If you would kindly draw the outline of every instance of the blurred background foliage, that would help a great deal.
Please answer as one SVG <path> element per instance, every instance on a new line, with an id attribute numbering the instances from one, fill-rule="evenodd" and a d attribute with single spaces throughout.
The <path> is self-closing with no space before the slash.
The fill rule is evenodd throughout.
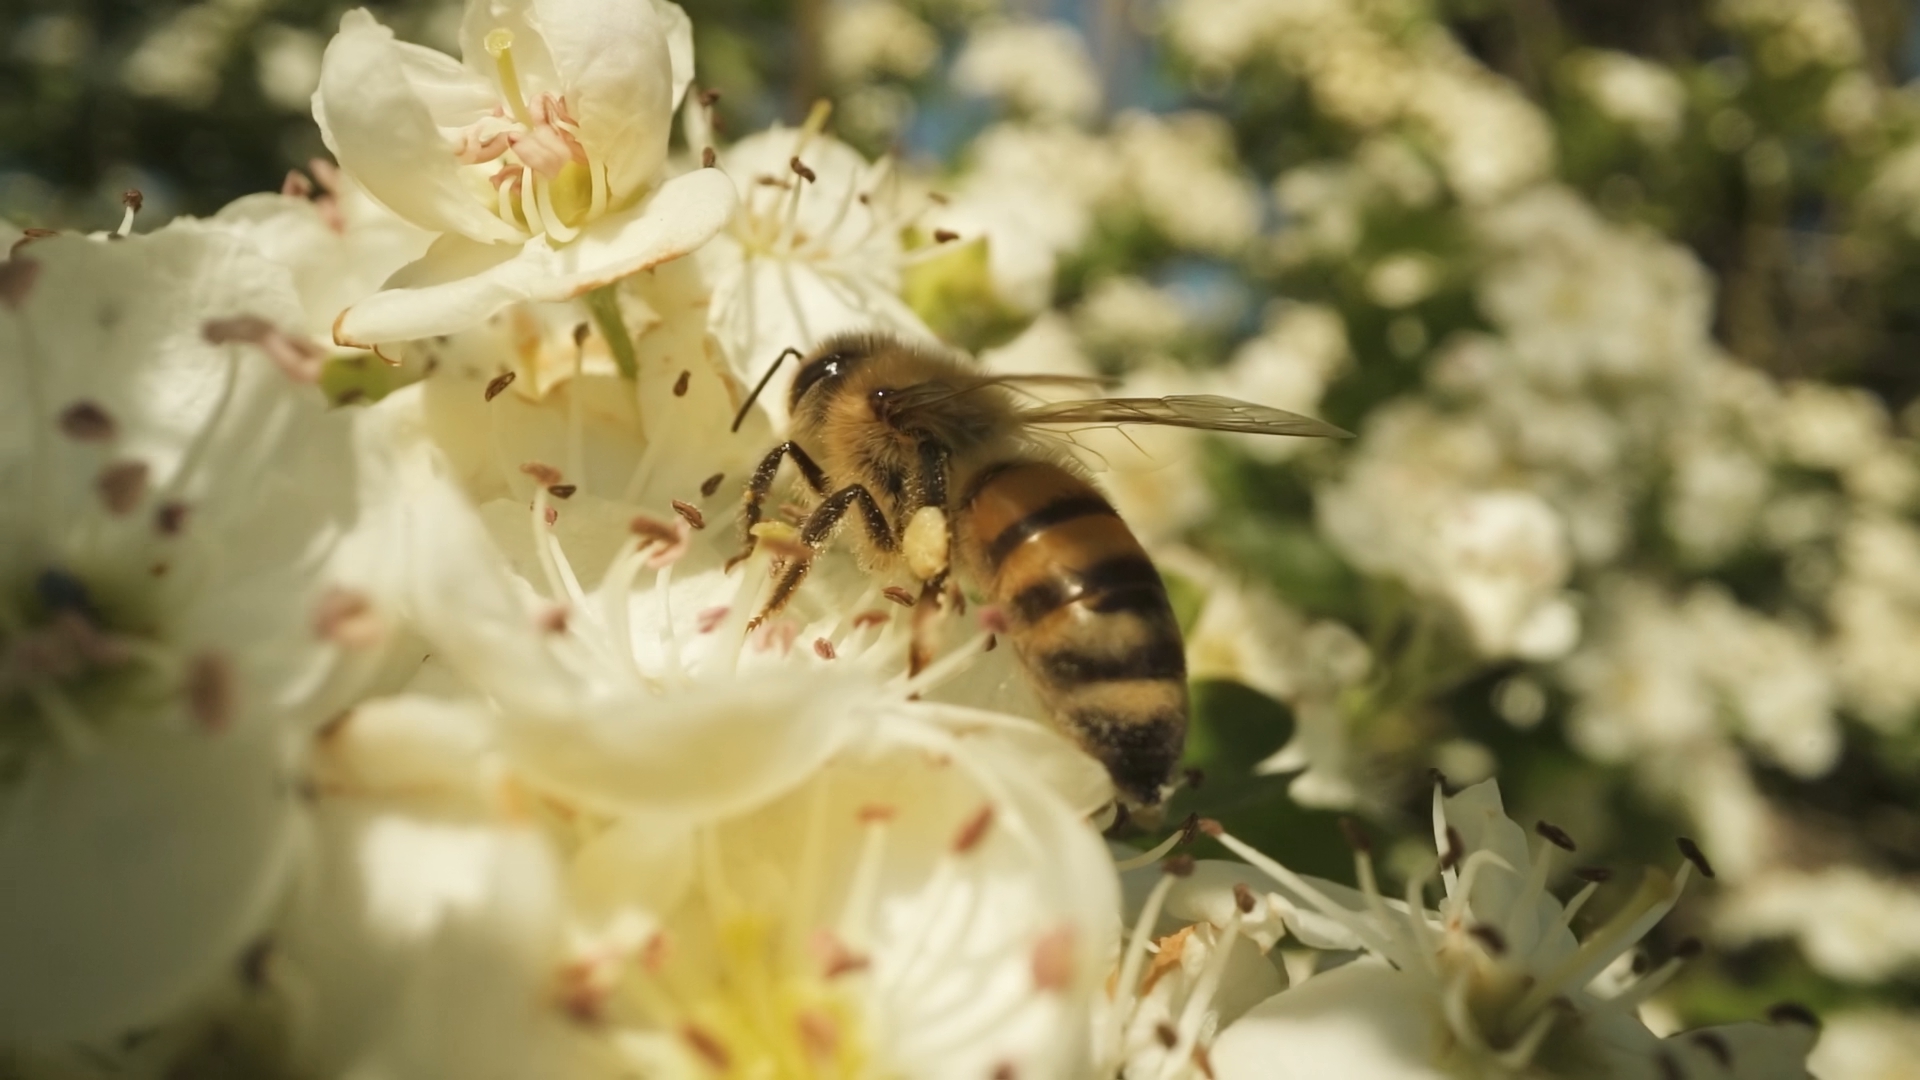
<path id="1" fill-rule="evenodd" d="M 1096 366 L 1225 380 L 1235 393 L 1312 383 L 1295 402 L 1361 434 L 1350 447 L 1280 457 L 1210 442 L 1187 464 L 1213 497 L 1163 531 L 1211 570 L 1169 568 L 1195 643 L 1267 650 L 1201 669 L 1191 760 L 1205 775 L 1173 808 L 1213 815 L 1302 870 L 1347 880 L 1352 868 L 1335 815 L 1366 817 L 1394 867 L 1418 863 L 1433 769 L 1461 782 L 1497 772 L 1515 815 L 1551 818 L 1581 840 L 1580 862 L 1672 864 L 1676 834 L 1697 833 L 1727 871 L 1667 922 L 1655 954 L 1694 934 L 1712 943 L 1660 1006 L 1692 1024 L 1742 1018 L 1781 998 L 1853 1018 L 1888 1046 L 1920 1040 L 1920 643 L 1920 469 L 1911 435 L 1920 380 L 1920 10 L 1907 0 L 693 0 L 701 85 L 717 91 L 720 135 L 737 138 L 832 98 L 836 133 L 870 153 L 894 152 L 932 183 L 991 196 L 1012 155 L 1046 182 L 1000 195 L 1089 223 L 1058 244 L 1043 296 L 986 315 L 937 282 L 915 300 L 930 321 L 975 347 L 1054 320 Z M 215 210 L 325 153 L 307 108 L 326 39 L 347 4 L 309 0 L 11 0 L 0 13 L 0 216 L 26 226 L 100 228 L 119 220 L 121 190 L 142 189 L 147 223 Z M 458 3 L 370 4 L 403 37 L 452 51 Z M 1208 572 L 1248 584 L 1270 611 L 1221 616 Z"/>

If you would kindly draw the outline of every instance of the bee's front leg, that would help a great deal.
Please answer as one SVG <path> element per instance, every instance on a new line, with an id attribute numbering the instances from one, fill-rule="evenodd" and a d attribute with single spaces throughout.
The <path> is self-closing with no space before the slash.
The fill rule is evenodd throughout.
<path id="1" fill-rule="evenodd" d="M 824 495 L 828 489 L 828 481 L 821 469 L 796 442 L 786 441 L 778 445 L 764 457 L 753 473 L 746 488 L 742 518 L 743 549 L 724 565 L 727 572 L 753 554 L 757 541 L 753 528 L 762 521 L 762 510 L 784 458 L 790 455 L 805 481 L 816 494 Z"/>
<path id="2" fill-rule="evenodd" d="M 874 496 L 863 486 L 855 484 L 841 489 L 824 500 L 812 513 L 801 529 L 800 540 L 807 550 L 805 554 L 790 561 L 779 576 L 771 596 L 758 614 L 746 625 L 749 632 L 785 607 L 810 570 L 812 559 L 850 509 L 857 509 L 867 530 L 869 538 L 877 550 L 890 553 L 898 550 L 893 530 Z"/>

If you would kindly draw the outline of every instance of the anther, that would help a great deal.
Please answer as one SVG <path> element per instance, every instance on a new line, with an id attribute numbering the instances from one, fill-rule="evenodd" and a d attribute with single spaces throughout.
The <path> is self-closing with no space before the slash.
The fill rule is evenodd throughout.
<path id="1" fill-rule="evenodd" d="M 161 534 L 167 536 L 177 536 L 183 529 L 190 509 L 187 504 L 179 501 L 167 501 L 156 508 L 154 515 L 154 527 Z"/>
<path id="2" fill-rule="evenodd" d="M 817 656 L 824 660 L 832 660 L 837 658 L 837 651 L 832 642 L 825 637 L 816 637 L 813 642 L 813 650 Z"/>
<path id="3" fill-rule="evenodd" d="M 1011 1063 L 1003 1062 L 996 1066 L 991 1075 L 991 1080 L 1016 1080 L 1017 1074 L 1015 1067 Z"/>
<path id="4" fill-rule="evenodd" d="M 1196 827 L 1199 832 L 1210 837 L 1217 838 L 1225 834 L 1225 830 L 1219 821 L 1209 818 L 1199 818 L 1196 822 Z"/>
<path id="5" fill-rule="evenodd" d="M 67 407 L 59 416 L 58 425 L 62 433 L 75 440 L 85 442 L 101 442 L 111 440 L 116 435 L 117 426 L 108 413 L 98 404 L 88 401 L 79 401 Z"/>
<path id="6" fill-rule="evenodd" d="M 891 601 L 901 606 L 908 607 L 914 606 L 914 598 L 910 592 L 903 587 L 895 586 L 889 586 L 883 590 L 882 595 Z"/>
<path id="7" fill-rule="evenodd" d="M 678 377 L 672 388 L 673 395 L 677 397 L 684 397 L 689 390 L 691 374 L 690 370 L 683 370 Z"/>
<path id="8" fill-rule="evenodd" d="M 1436 767 L 1428 770 L 1430 778 L 1443 795 L 1450 795 L 1448 779 L 1442 770 Z"/>
<path id="9" fill-rule="evenodd" d="M 984 805 L 964 823 L 954 838 L 952 849 L 955 854 L 964 854 L 976 848 L 985 837 L 994 817 L 992 805 Z"/>
<path id="10" fill-rule="evenodd" d="M 643 539 L 668 544 L 672 544 L 679 539 L 678 533 L 667 523 L 646 515 L 636 515 L 629 521 L 629 531 Z"/>
<path id="11" fill-rule="evenodd" d="M 1196 861 L 1192 855 L 1183 852 L 1170 856 L 1161 862 L 1162 872 L 1170 876 L 1183 878 L 1191 875 L 1195 869 Z"/>
<path id="12" fill-rule="evenodd" d="M 1797 1002 L 1785 1001 L 1771 1006 L 1766 1013 L 1769 1022 L 1777 1024 L 1788 1023 L 1817 1028 L 1821 1025 L 1816 1014 L 1806 1006 Z"/>
<path id="13" fill-rule="evenodd" d="M 206 342 L 217 345 L 242 343 L 255 345 L 289 378 L 302 383 L 317 382 L 326 364 L 327 354 L 307 336 L 288 333 L 264 318 L 251 315 L 240 315 L 227 318 L 208 320 L 202 324 L 201 335 Z"/>
<path id="14" fill-rule="evenodd" d="M 712 632 L 723 622 L 730 609 L 726 606 L 719 606 L 703 610 L 696 615 L 696 631 L 703 634 Z"/>
<path id="15" fill-rule="evenodd" d="M 1536 823 L 1535 830 L 1537 834 L 1559 848 L 1569 852 L 1577 851 L 1577 845 L 1568 833 L 1549 822 L 1542 820 Z"/>
<path id="16" fill-rule="evenodd" d="M 838 1052 L 841 1042 L 839 1028 L 830 1015 L 819 1010 L 803 1010 L 795 1016 L 796 1029 L 809 1057 L 818 1062 L 831 1062 Z"/>
<path id="17" fill-rule="evenodd" d="M 1359 854 L 1368 855 L 1372 853 L 1371 840 L 1357 820 L 1348 816 L 1342 816 L 1338 822 L 1341 831 L 1349 847 Z"/>
<path id="18" fill-rule="evenodd" d="M 705 529 L 704 515 L 698 508 L 689 503 L 676 499 L 671 501 L 672 509 L 691 527 L 695 529 Z"/>
<path id="19" fill-rule="evenodd" d="M 1440 865 L 1443 871 L 1451 869 L 1460 864 L 1466 855 L 1464 841 L 1456 828 L 1450 825 L 1445 829 L 1446 849 L 1442 854 Z"/>
<path id="20" fill-rule="evenodd" d="M 1170 1024 L 1163 1021 L 1157 1024 L 1155 1028 L 1155 1036 L 1165 1049 L 1170 1050 L 1177 1046 L 1179 1039 L 1177 1030 Z"/>
<path id="21" fill-rule="evenodd" d="M 538 619 L 538 625 L 544 631 L 551 634 L 564 634 L 569 626 L 570 610 L 564 605 L 554 605 L 546 610 Z"/>
<path id="22" fill-rule="evenodd" d="M 1575 877 L 1583 881 L 1593 884 L 1603 884 L 1613 879 L 1613 871 L 1606 867 L 1594 866 L 1578 868 L 1573 871 Z"/>
<path id="23" fill-rule="evenodd" d="M 1179 832 L 1180 836 L 1178 843 L 1184 845 L 1192 842 L 1199 829 L 1201 820 L 1197 812 L 1190 812 L 1181 824 Z"/>
<path id="24" fill-rule="evenodd" d="M 1468 929 L 1467 933 L 1485 947 L 1488 953 L 1496 957 L 1504 955 L 1508 947 L 1505 937 L 1495 928 L 1486 924 L 1476 924 Z"/>
<path id="25" fill-rule="evenodd" d="M 189 712 L 205 731 L 216 734 L 228 727 L 233 718 L 235 690 L 231 668 L 220 656 L 209 653 L 195 657 L 188 665 L 182 689 Z"/>
<path id="26" fill-rule="evenodd" d="M 1706 878 L 1710 880 L 1714 878 L 1715 874 L 1710 864 L 1697 844 L 1688 837 L 1677 837 L 1676 844 L 1682 855 Z"/>
<path id="27" fill-rule="evenodd" d="M 806 181 L 810 183 L 817 181 L 817 174 L 809 167 L 802 162 L 798 156 L 794 156 L 790 160 L 789 164 L 792 171 Z"/>
<path id="28" fill-rule="evenodd" d="M 709 146 L 702 149 L 701 162 L 703 168 L 714 168 L 717 162 L 717 153 L 713 147 Z"/>
<path id="29" fill-rule="evenodd" d="M 313 632 L 319 639 L 350 647 L 372 644 L 379 639 L 381 629 L 372 603 L 365 594 L 335 585 L 327 589 L 318 599 L 312 619 Z"/>
<path id="30" fill-rule="evenodd" d="M 577 491 L 577 486 L 572 484 L 553 484 L 546 489 L 549 495 L 562 500 L 571 498 Z"/>
<path id="31" fill-rule="evenodd" d="M 878 803 L 868 803 L 857 808 L 855 814 L 856 820 L 862 824 L 875 824 L 888 822 L 894 819 L 898 813 L 898 808 L 890 804 Z"/>
<path id="32" fill-rule="evenodd" d="M 1199 791 L 1203 785 L 1205 780 L 1205 774 L 1203 770 L 1197 767 L 1191 767 L 1184 770 L 1186 785 L 1189 791 Z"/>
<path id="33" fill-rule="evenodd" d="M 1698 937 L 1690 937 L 1681 941 L 1674 949 L 1673 958 L 1679 960 L 1688 960 L 1698 957 L 1704 950 L 1704 945 Z"/>
<path id="34" fill-rule="evenodd" d="M 988 634 L 982 652 L 992 652 L 997 648 L 998 636 L 993 634 Z"/>
<path id="35" fill-rule="evenodd" d="M 313 185 L 306 175 L 302 173 L 297 169 L 290 169 L 284 178 L 279 192 L 284 196 L 300 199 L 306 199 L 311 197 L 314 189 Z"/>
<path id="36" fill-rule="evenodd" d="M 858 613 L 851 620 L 852 628 L 859 629 L 872 626 L 884 625 L 891 619 L 887 613 L 874 609 L 869 609 Z"/>
<path id="37" fill-rule="evenodd" d="M 712 497 L 724 481 L 725 473 L 715 473 L 700 485 L 700 492 L 703 497 Z"/>
<path id="38" fill-rule="evenodd" d="M 1252 914 L 1257 906 L 1257 899 L 1249 886 L 1244 883 L 1236 883 L 1233 889 L 1236 905 L 1242 914 Z"/>
<path id="39" fill-rule="evenodd" d="M 541 486 L 549 488 L 562 482 L 563 476 L 559 470 L 549 465 L 534 460 L 520 464 L 519 471 L 523 474 L 528 476 Z"/>
<path id="40" fill-rule="evenodd" d="M 495 399 L 511 385 L 517 377 L 517 372 L 509 371 L 495 377 L 487 383 L 484 393 L 485 400 L 489 402 Z"/>
<path id="41" fill-rule="evenodd" d="M 700 104 L 709 108 L 716 104 L 721 99 L 722 95 L 721 91 L 714 89 L 707 89 L 701 91 L 698 96 Z"/>
<path id="42" fill-rule="evenodd" d="M 731 1056 L 721 1042 L 714 1036 L 696 1025 L 687 1024 L 682 1026 L 680 1033 L 684 1041 L 702 1058 L 717 1071 L 726 1072 L 731 1071 Z"/>
<path id="43" fill-rule="evenodd" d="M 137 189 L 130 189 L 122 193 L 121 199 L 125 212 L 122 222 L 110 239 L 124 239 L 131 234 L 135 216 L 144 205 L 144 195 Z"/>
<path id="44" fill-rule="evenodd" d="M 1701 1048 L 1714 1058 L 1722 1069 L 1729 1069 L 1732 1064 L 1732 1050 L 1722 1037 L 1710 1031 L 1698 1031 L 1689 1036 L 1690 1041 Z"/>
<path id="45" fill-rule="evenodd" d="M 936 243 L 947 243 L 959 239 L 960 234 L 954 231 L 946 229 L 936 229 L 933 233 L 933 238 Z"/>

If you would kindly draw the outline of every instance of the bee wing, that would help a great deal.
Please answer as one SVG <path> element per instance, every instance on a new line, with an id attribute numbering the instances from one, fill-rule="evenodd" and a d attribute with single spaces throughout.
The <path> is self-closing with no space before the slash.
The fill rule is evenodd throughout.
<path id="1" fill-rule="evenodd" d="M 1043 404 L 1021 410 L 1019 417 L 1024 423 L 1036 425 L 1099 424 L 1140 424 L 1191 428 L 1200 430 L 1309 437 L 1351 438 L 1352 434 L 1336 426 L 1306 416 L 1230 398 L 1213 395 L 1182 395 L 1156 398 L 1099 398 Z"/>
<path id="2" fill-rule="evenodd" d="M 1000 386 L 1024 393 L 1028 388 L 1061 387 L 1088 390 L 1109 386 L 1111 381 L 1097 377 L 1042 374 L 1006 374 L 1002 375 L 981 375 L 959 380 L 946 380 L 893 390 L 890 395 L 890 410 L 896 415 L 903 415 L 913 410 L 934 406 L 949 400 L 993 386 Z"/>

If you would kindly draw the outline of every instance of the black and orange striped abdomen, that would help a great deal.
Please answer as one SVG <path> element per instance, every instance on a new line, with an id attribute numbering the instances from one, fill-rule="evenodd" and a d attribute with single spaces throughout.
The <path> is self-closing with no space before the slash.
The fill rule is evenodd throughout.
<path id="1" fill-rule="evenodd" d="M 1085 479 L 1046 461 L 1019 461 L 982 469 L 963 494 L 958 532 L 962 565 L 1009 620 L 1012 644 L 1043 706 L 1107 768 L 1118 787 L 1138 804 L 1155 804 L 1183 749 L 1187 714 L 1186 666 L 1181 635 L 1158 572 L 1112 506 Z"/>

